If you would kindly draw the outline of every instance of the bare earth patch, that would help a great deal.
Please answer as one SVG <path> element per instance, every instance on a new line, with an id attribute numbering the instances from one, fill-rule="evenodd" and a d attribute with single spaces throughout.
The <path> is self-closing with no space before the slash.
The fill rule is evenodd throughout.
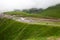
<path id="1" fill-rule="evenodd" d="M 56 38 L 57 37 L 48 37 L 47 40 L 60 40 L 60 37 Z"/>

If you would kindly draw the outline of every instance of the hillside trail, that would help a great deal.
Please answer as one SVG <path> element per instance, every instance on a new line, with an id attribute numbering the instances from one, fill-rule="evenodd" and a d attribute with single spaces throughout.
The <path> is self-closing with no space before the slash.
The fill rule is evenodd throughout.
<path id="1" fill-rule="evenodd" d="M 47 25 L 56 26 L 60 26 L 60 19 L 52 19 L 42 18 L 30 17 L 16 17 L 14 14 L 13 16 L 9 15 L 0 15 L 0 17 L 3 17 L 15 20 L 16 21 L 27 23 L 32 24 L 36 24 Z"/>

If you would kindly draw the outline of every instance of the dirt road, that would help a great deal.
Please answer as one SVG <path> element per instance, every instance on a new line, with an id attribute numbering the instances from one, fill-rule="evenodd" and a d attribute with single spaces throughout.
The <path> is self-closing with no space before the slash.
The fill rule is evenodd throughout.
<path id="1" fill-rule="evenodd" d="M 21 22 L 29 23 L 36 24 L 48 25 L 59 26 L 60 26 L 60 19 L 52 19 L 40 18 L 28 17 L 16 17 L 14 14 L 13 16 L 9 15 L 0 15 L 3 17 L 15 20 Z"/>

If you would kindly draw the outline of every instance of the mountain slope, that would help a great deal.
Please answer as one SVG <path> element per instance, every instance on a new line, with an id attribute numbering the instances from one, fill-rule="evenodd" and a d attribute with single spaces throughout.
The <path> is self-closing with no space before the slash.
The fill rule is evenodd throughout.
<path id="1" fill-rule="evenodd" d="M 59 5 L 53 6 L 46 9 L 45 8 L 45 12 L 44 10 L 40 15 L 43 17 L 50 18 L 60 18 L 60 3 Z"/>

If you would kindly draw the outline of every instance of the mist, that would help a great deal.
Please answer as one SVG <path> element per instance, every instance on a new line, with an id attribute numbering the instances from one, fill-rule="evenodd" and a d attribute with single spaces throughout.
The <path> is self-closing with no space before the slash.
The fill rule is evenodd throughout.
<path id="1" fill-rule="evenodd" d="M 50 6 L 57 5 L 55 4 L 60 4 L 60 0 L 0 0 L 0 12 L 5 11 L 11 11 L 15 9 L 20 9 L 20 10 L 33 8 L 44 8 L 44 9 L 49 7 Z"/>

